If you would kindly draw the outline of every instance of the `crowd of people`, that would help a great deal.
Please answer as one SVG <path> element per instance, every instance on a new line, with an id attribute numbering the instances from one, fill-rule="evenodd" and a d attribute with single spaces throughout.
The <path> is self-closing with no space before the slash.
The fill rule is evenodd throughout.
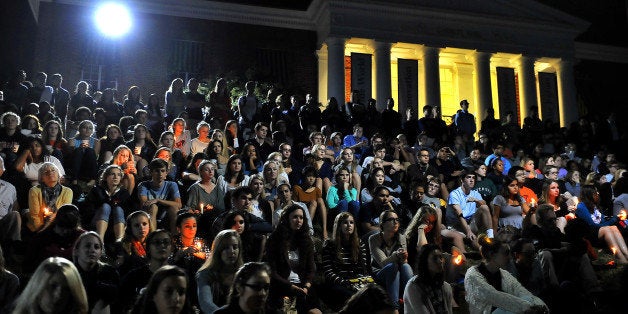
<path id="1" fill-rule="evenodd" d="M 198 92 L 199 80 L 175 78 L 165 92 L 149 93 L 133 85 L 124 96 L 109 88 L 95 92 L 82 80 L 70 92 L 64 88 L 62 74 L 16 72 L 2 87 L 0 126 L 0 272 L 0 312 L 139 313 L 321 313 L 326 309 L 342 313 L 450 313 L 464 301 L 472 313 L 508 312 L 543 313 L 563 308 L 590 309 L 601 288 L 593 268 L 598 248 L 612 252 L 616 264 L 628 264 L 626 208 L 628 201 L 626 165 L 621 161 L 626 134 L 612 114 L 600 120 L 583 118 L 565 129 L 550 121 L 541 121 L 537 107 L 532 107 L 521 128 L 514 113 L 503 113 L 503 122 L 495 118 L 492 108 L 479 124 L 466 99 L 447 125 L 437 107 L 425 105 L 420 120 L 412 109 L 401 115 L 390 98 L 381 113 L 372 98 L 364 104 L 356 90 L 345 104 L 332 96 L 324 107 L 311 95 L 288 94 L 272 87 L 263 100 L 255 96 L 255 82 L 245 83 L 246 93 L 234 99 L 222 77 L 208 96 Z M 457 296 L 456 289 L 465 289 L 465 300 Z M 482 260 L 469 266 L 469 259 Z"/>

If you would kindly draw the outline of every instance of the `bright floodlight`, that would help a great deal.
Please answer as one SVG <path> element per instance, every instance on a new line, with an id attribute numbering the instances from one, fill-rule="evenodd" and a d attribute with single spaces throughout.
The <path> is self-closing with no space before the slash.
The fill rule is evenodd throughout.
<path id="1" fill-rule="evenodd" d="M 118 37 L 127 33 L 131 27 L 131 17 L 128 9 L 123 5 L 116 3 L 106 3 L 97 8 L 95 15 L 95 21 L 98 28 L 105 36 L 112 37 Z"/>

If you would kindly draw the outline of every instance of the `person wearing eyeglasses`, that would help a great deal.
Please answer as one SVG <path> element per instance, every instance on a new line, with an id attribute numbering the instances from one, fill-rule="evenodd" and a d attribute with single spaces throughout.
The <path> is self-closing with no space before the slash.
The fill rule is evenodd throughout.
<path id="1" fill-rule="evenodd" d="M 270 277 L 271 271 L 267 264 L 256 262 L 252 262 L 244 264 L 235 275 L 228 299 L 228 304 L 214 312 L 216 314 L 255 314 L 264 313 L 266 303 L 270 288 Z"/>
<path id="2" fill-rule="evenodd" d="M 503 268 L 510 262 L 510 248 L 499 240 L 482 236 L 479 240 L 483 260 L 479 265 L 475 265 L 469 268 L 466 273 L 464 283 L 470 314 L 483 313 L 550 313 L 543 300 L 535 296 L 519 283 L 516 278 Z"/>
<path id="3" fill-rule="evenodd" d="M 125 312 L 133 306 L 136 296 L 140 293 L 141 289 L 145 287 L 153 273 L 163 266 L 168 265 L 168 261 L 173 249 L 173 242 L 170 233 L 164 229 L 158 229 L 148 234 L 146 241 L 146 249 L 147 263 L 130 271 L 121 278 L 119 310 Z"/>
<path id="4" fill-rule="evenodd" d="M 490 210 L 486 203 L 478 192 L 472 189 L 475 185 L 475 174 L 464 171 L 460 177 L 461 185 L 450 193 L 446 213 L 446 225 L 451 227 L 464 233 L 468 239 L 475 243 L 477 239 L 476 234 L 479 232 L 485 232 L 489 237 L 493 237 L 492 219 Z"/>
<path id="5" fill-rule="evenodd" d="M 380 226 L 379 224 L 380 231 L 369 236 L 369 245 L 371 256 L 371 266 L 372 272 L 376 281 L 385 288 L 392 301 L 393 305 L 398 309 L 400 306 L 400 291 L 403 291 L 408 281 L 413 275 L 412 269 L 408 262 L 408 256 L 406 238 L 402 232 L 399 232 L 400 224 L 400 220 L 397 214 L 392 210 L 385 210 L 379 216 Z"/>

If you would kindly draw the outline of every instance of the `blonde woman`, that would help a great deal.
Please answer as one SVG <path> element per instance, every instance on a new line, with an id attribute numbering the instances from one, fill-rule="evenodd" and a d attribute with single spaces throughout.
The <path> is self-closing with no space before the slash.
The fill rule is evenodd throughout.
<path id="1" fill-rule="evenodd" d="M 121 182 L 122 186 L 128 190 L 129 194 L 132 194 L 134 190 L 136 182 L 137 171 L 133 153 L 130 148 L 125 145 L 120 145 L 114 150 L 112 159 L 111 164 L 119 166 L 122 170 L 124 175 Z"/>
<path id="2" fill-rule="evenodd" d="M 16 306 L 13 312 L 18 314 L 39 313 L 69 313 L 86 314 L 88 311 L 88 305 L 87 296 L 81 278 L 77 269 L 69 260 L 59 257 L 51 257 L 42 262 L 36 270 L 22 293 L 16 302 Z"/>

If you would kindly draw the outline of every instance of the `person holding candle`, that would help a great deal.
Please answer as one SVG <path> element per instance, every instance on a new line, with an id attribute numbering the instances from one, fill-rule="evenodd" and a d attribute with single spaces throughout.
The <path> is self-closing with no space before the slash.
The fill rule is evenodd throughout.
<path id="1" fill-rule="evenodd" d="M 29 218 L 27 222 L 27 226 L 30 231 L 35 232 L 41 230 L 44 226 L 49 224 L 55 219 L 57 210 L 63 205 L 72 203 L 73 193 L 71 189 L 60 184 L 60 177 L 59 170 L 55 164 L 51 162 L 44 162 L 39 171 L 39 185 L 32 187 L 29 191 Z"/>
<path id="2" fill-rule="evenodd" d="M 187 212 L 182 212 L 177 217 L 176 222 L 178 234 L 174 237 L 174 246 L 172 260 L 172 264 L 176 265 L 184 269 L 191 279 L 204 263 L 210 251 L 210 247 L 206 243 L 204 239 L 196 236 L 197 230 L 197 220 L 194 214 Z M 192 305 L 198 305 L 198 297 L 196 293 L 192 293 L 189 300 Z M 188 291 L 196 291 L 196 281 L 192 280 L 188 282 Z"/>
<path id="3" fill-rule="evenodd" d="M 604 218 L 598 207 L 599 203 L 599 194 L 594 185 L 583 185 L 581 192 L 581 200 L 577 207 L 575 214 L 578 218 L 583 219 L 590 227 L 590 232 L 587 238 L 593 243 L 598 243 L 598 241 L 603 239 L 615 256 L 619 264 L 628 264 L 628 248 L 624 239 L 615 224 L 619 221 L 620 214 L 609 219 Z M 621 215 L 625 220 L 625 214 Z"/>
<path id="4" fill-rule="evenodd" d="M 72 184 L 78 184 L 79 179 L 94 183 L 97 176 L 98 168 L 97 156 L 94 149 L 97 141 L 95 137 L 93 137 L 95 127 L 93 122 L 89 120 L 83 120 L 79 125 L 78 129 L 79 131 L 71 143 L 73 148 L 71 160 L 71 167 L 73 179 Z"/>
<path id="5" fill-rule="evenodd" d="M 216 165 L 213 161 L 207 160 L 202 160 L 198 166 L 198 172 L 200 176 L 200 180 L 191 185 L 187 192 L 188 197 L 187 202 L 187 206 L 188 210 L 200 215 L 199 219 L 202 226 L 210 226 L 216 216 L 225 211 L 224 194 L 222 190 L 218 188 L 214 182 L 216 174 Z M 202 227 L 201 233 L 204 234 L 209 231 Z"/>

